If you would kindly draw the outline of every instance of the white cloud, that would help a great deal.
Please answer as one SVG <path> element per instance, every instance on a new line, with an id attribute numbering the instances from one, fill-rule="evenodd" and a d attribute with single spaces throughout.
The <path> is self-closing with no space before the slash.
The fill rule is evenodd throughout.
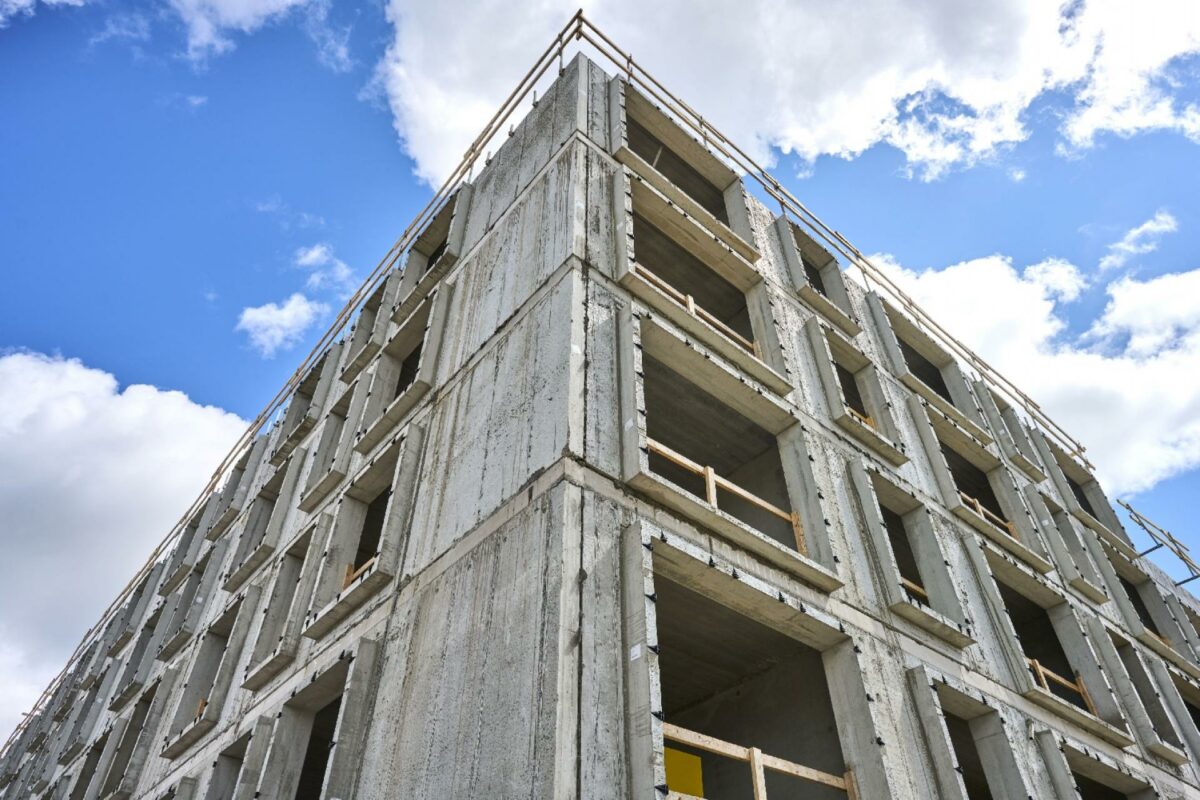
<path id="1" fill-rule="evenodd" d="M 907 270 L 886 255 L 873 257 L 941 324 L 1017 384 L 1084 445 L 1107 489 L 1119 495 L 1145 490 L 1168 477 L 1200 465 L 1200 383 L 1190 378 L 1200 373 L 1200 269 L 1141 281 L 1127 277 L 1106 286 L 1109 302 L 1087 332 L 1077 337 L 1068 336 L 1065 307 L 1084 286 L 1078 268 L 1054 259 L 1017 270 L 1009 257 L 994 255 L 937 269 Z"/>
<path id="2" fill-rule="evenodd" d="M 335 72 L 347 72 L 353 65 L 348 43 L 353 26 L 336 24 L 330 21 L 331 0 L 167 0 L 187 30 L 187 58 L 201 64 L 211 57 L 225 53 L 235 48 L 233 33 L 252 34 L 266 25 L 285 20 L 294 9 L 305 9 L 300 26 L 317 47 L 317 56 L 322 64 Z"/>
<path id="3" fill-rule="evenodd" d="M 1023 275 L 1025 279 L 1042 288 L 1047 296 L 1065 302 L 1074 301 L 1086 287 L 1086 282 L 1080 271 L 1072 264 L 1062 259 L 1051 258 L 1025 268 Z"/>
<path id="4" fill-rule="evenodd" d="M 287 349 L 299 342 L 305 332 L 329 309 L 326 304 L 310 300 L 301 293 L 293 293 L 283 304 L 267 303 L 261 306 L 243 308 L 235 329 L 247 333 L 254 348 L 265 358 L 272 358 L 280 349 Z"/>
<path id="5" fill-rule="evenodd" d="M 0 0 L 0 29 L 5 28 L 17 15 L 32 16 L 39 4 L 38 0 Z M 88 0 L 41 0 L 40 5 L 53 7 L 62 6 L 78 7 L 85 4 Z"/>
<path id="6" fill-rule="evenodd" d="M 1152 218 L 1130 230 L 1118 241 L 1108 246 L 1108 253 L 1099 261 L 1099 269 L 1110 270 L 1122 267 L 1134 256 L 1156 251 L 1158 244 L 1158 240 L 1163 234 L 1175 232 L 1178 226 L 1177 221 L 1171 213 L 1160 209 Z"/>
<path id="7" fill-rule="evenodd" d="M 197 404 L 181 393 L 144 385 L 120 386 L 112 375 L 72 359 L 27 352 L 0 354 L 0 520 L 0 644 L 0 731 L 9 731 L 63 664 L 84 633 L 188 506 L 247 423 L 222 409 Z"/>
<path id="8" fill-rule="evenodd" d="M 143 14 L 134 12 L 126 14 L 116 14 L 108 17 L 103 28 L 95 34 L 89 38 L 89 46 L 95 46 L 113 40 L 121 40 L 139 42 L 144 42 L 150 38 L 150 20 Z"/>
<path id="9" fill-rule="evenodd" d="M 283 230 L 315 228 L 325 227 L 325 219 L 320 215 L 293 209 L 277 192 L 264 200 L 253 204 L 256 211 L 273 216 Z"/>
<path id="10" fill-rule="evenodd" d="M 327 243 L 318 243 L 311 246 L 297 249 L 294 256 L 295 265 L 310 272 L 305 284 L 309 290 L 318 291 L 329 290 L 338 292 L 340 296 L 348 297 L 358 287 L 358 279 L 347 264 L 335 256 L 332 246 Z"/>
<path id="11" fill-rule="evenodd" d="M 271 22 L 282 18 L 294 8 L 304 5 L 308 0 L 169 0 L 170 7 L 177 13 L 187 31 L 187 54 L 190 59 L 201 62 L 212 56 L 227 52 L 235 46 L 229 34 L 234 32 L 250 34 Z"/>
<path id="12" fill-rule="evenodd" d="M 1035 0 L 964 4 L 941 0 L 911 5 L 887 0 L 832 4 L 808 0 L 784 4 L 768 0 L 719 0 L 701 5 L 674 0 L 647 6 L 630 0 L 588 0 L 584 11 L 657 76 L 753 155 L 767 162 L 773 146 L 810 162 L 820 155 L 851 157 L 878 143 L 892 144 L 904 152 L 910 172 L 927 179 L 995 155 L 1030 135 L 1024 121 L 1032 103 L 1053 90 L 1066 151 L 1085 149 L 1105 130 L 1128 136 L 1144 130 L 1176 130 L 1200 140 L 1200 111 L 1176 98 L 1172 72 L 1184 57 L 1200 52 L 1200 19 L 1189 0 L 1156 0 L 1135 5 L 1117 0 L 1051 3 Z M 389 0 L 386 11 L 395 35 L 376 77 L 388 98 L 398 132 L 423 179 L 439 184 L 520 76 L 575 9 L 578 2 L 480 3 L 454 0 L 438 3 Z"/>
<path id="13" fill-rule="evenodd" d="M 1021 168 L 1013 167 L 1008 170 L 1007 173 L 1009 179 L 1015 183 L 1023 182 L 1027 176 L 1027 171 Z"/>
<path id="14" fill-rule="evenodd" d="M 1090 335 L 1103 341 L 1110 346 L 1121 346 L 1126 353 L 1146 359 L 1162 352 L 1186 349 L 1200 333 L 1200 270 L 1182 273 L 1161 275 L 1144 282 L 1125 277 L 1107 286 L 1109 301 L 1101 317 L 1089 331 Z"/>
<path id="15" fill-rule="evenodd" d="M 305 17 L 304 28 L 307 34 L 317 46 L 318 58 L 322 64 L 334 72 L 343 73 L 349 71 L 354 63 L 349 51 L 349 42 L 352 26 L 337 26 L 329 20 L 331 0 L 313 0 Z"/>

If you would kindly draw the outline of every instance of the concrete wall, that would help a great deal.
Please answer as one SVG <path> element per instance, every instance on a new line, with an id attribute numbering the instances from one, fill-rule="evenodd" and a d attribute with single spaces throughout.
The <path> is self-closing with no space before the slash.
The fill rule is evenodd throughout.
<path id="1" fill-rule="evenodd" d="M 1004 765 L 992 792 L 999 797 L 1060 797 L 1063 775 L 1083 769 L 1135 792 L 1152 785 L 1166 798 L 1200 793 L 1200 753 L 1178 743 L 1200 741 L 1175 686 L 1200 687 L 1193 636 L 1179 635 L 1165 646 L 1135 627 L 1112 565 L 1123 532 L 1105 534 L 1078 514 L 1069 523 L 1084 549 L 1043 545 L 1053 522 L 1033 513 L 1021 523 L 1031 549 L 1051 559 L 1043 574 L 947 508 L 929 414 L 895 371 L 888 337 L 861 286 L 846 280 L 854 347 L 875 365 L 894 440 L 908 458 L 900 466 L 840 425 L 806 323 L 821 312 L 803 299 L 794 268 L 796 243 L 765 205 L 732 185 L 739 227 L 753 238 L 757 337 L 770 351 L 763 357 L 793 388 L 771 402 L 787 414 L 809 457 L 789 486 L 793 506 L 809 508 L 840 589 L 825 592 L 780 558 L 758 558 L 697 516 L 673 510 L 626 485 L 622 459 L 642 445 L 628 415 L 640 376 L 622 351 L 632 310 L 647 311 L 623 281 L 624 203 L 616 188 L 621 109 L 608 74 L 577 58 L 475 179 L 454 213 L 462 233 L 456 260 L 437 280 L 444 297 L 428 387 L 377 444 L 353 449 L 365 392 L 381 362 L 375 355 L 351 384 L 337 378 L 354 354 L 337 347 L 334 366 L 315 376 L 308 423 L 270 431 L 197 525 L 118 626 L 104 630 L 47 712 L 0 759 L 3 798 L 97 796 L 102 782 L 138 798 L 206 796 L 219 755 L 252 732 L 237 796 L 272 797 L 272 776 L 291 775 L 306 735 L 302 720 L 315 700 L 346 691 L 325 797 L 650 797 L 664 778 L 652 580 L 659 570 L 821 652 L 842 756 L 863 798 L 954 797 L 952 757 L 936 723 L 939 697 L 950 692 L 988 710 L 986 762 Z M 861 508 L 873 484 L 850 468 L 871 467 L 922 507 L 949 579 L 937 582 L 966 631 L 954 638 L 897 610 L 880 544 Z M 997 578 L 1054 607 L 1058 619 L 1081 619 L 1073 659 L 1089 659 L 1089 688 L 1111 724 L 1073 717 L 1036 692 L 993 586 Z M 339 611 L 329 624 L 305 627 L 316 574 L 336 576 L 342 555 L 330 547 L 346 492 L 372 481 L 404 435 L 382 551 L 395 559 L 344 586 L 327 582 Z M 110 710 L 123 664 L 158 640 L 141 632 L 160 606 L 159 620 L 187 619 L 186 640 L 136 674 L 158 693 L 124 775 L 80 775 L 97 742 L 113 752 L 137 703 L 134 693 Z M 193 740 L 180 745 L 166 728 L 191 712 L 178 706 L 205 634 L 242 597 L 219 674 L 227 675 Z M 1043 493 L 1068 514 L 1078 503 L 1062 495 L 1058 464 L 1042 463 L 1043 481 L 1008 458 L 1047 449 L 979 443 L 1002 467 L 1019 497 Z M 302 511 L 298 507 L 330 411 L 348 415 L 336 479 Z M 237 546 L 263 487 L 278 493 L 261 563 L 242 567 L 248 547 Z M 252 652 L 272 652 L 258 637 L 269 610 L 286 640 L 272 675 L 242 687 Z M 1200 608 L 1150 564 L 1120 562 L 1172 596 L 1158 611 L 1190 631 L 1183 610 Z M 783 682 L 772 691 L 804 740 L 807 700 Z M 306 554 L 295 592 L 280 592 L 273 582 L 287 553 Z M 1086 645 L 1086 636 L 1111 638 L 1152 668 L 1125 675 L 1128 658 Z M 383 341 L 401 327 L 385 303 L 375 324 Z M 1150 716 L 1136 705 L 1149 684 L 1166 699 Z M 740 375 L 705 343 L 681 332 L 679 340 Z M 287 612 L 297 623 L 279 627 L 272 598 L 294 596 Z M 189 581 L 177 573 L 208 559 L 208 572 Z M 1085 570 L 1061 562 L 1085 551 L 1094 559 Z M 201 587 L 184 610 L 175 609 L 188 585 Z"/>

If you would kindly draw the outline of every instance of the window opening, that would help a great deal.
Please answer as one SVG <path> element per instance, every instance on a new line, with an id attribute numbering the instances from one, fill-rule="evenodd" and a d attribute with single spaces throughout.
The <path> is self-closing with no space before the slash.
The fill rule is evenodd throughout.
<path id="1" fill-rule="evenodd" d="M 759 797 L 751 789 L 757 781 L 765 791 L 764 800 L 800 800 L 847 797 L 852 778 L 846 770 L 821 653 L 672 581 L 655 576 L 656 610 L 664 723 L 664 752 L 669 790 L 696 797 L 723 798 Z M 800 718 L 787 709 L 806 709 Z"/>
<path id="2" fill-rule="evenodd" d="M 988 475 L 957 452 L 940 442 L 942 452 L 957 489 L 961 502 L 996 527 L 1014 539 L 1018 538 L 1015 526 L 1006 516 L 991 486 Z"/>
<path id="3" fill-rule="evenodd" d="M 635 258 L 643 276 L 694 315 L 706 321 L 751 354 L 761 358 L 754 336 L 745 294 L 690 252 L 678 244 L 652 222 L 635 212 L 633 217 Z"/>
<path id="4" fill-rule="evenodd" d="M 993 800 L 993 796 L 988 785 L 986 775 L 970 722 L 949 712 L 944 712 L 944 717 L 959 770 L 966 790 L 967 800 Z"/>
<path id="5" fill-rule="evenodd" d="M 939 367 L 910 345 L 902 337 L 897 337 L 899 347 L 910 372 L 950 404 L 955 405 L 950 392 Z"/>
<path id="6" fill-rule="evenodd" d="M 929 605 L 929 597 L 919 570 L 917 558 L 910 537 L 910 533 L 902 517 L 881 503 L 880 509 L 890 543 L 901 577 L 901 585 L 910 599 L 925 605 Z"/>
<path id="7" fill-rule="evenodd" d="M 631 150 L 725 225 L 729 224 L 723 191 L 706 179 L 702 174 L 633 118 L 627 116 L 627 138 Z"/>
<path id="8" fill-rule="evenodd" d="M 804 271 L 810 285 L 823 296 L 828 297 L 828 293 L 819 269 L 801 252 L 800 256 Z"/>
<path id="9" fill-rule="evenodd" d="M 340 695 L 315 713 L 301 768 L 299 782 L 293 800 L 321 800 L 321 793 L 333 746 L 342 698 Z"/>
<path id="10" fill-rule="evenodd" d="M 342 588 L 348 586 L 363 573 L 374 565 L 379 548 L 391 491 L 390 487 L 380 492 L 367 506 L 366 512 L 355 553 L 354 561 L 348 565 Z"/>
<path id="11" fill-rule="evenodd" d="M 1078 773 L 1072 772 L 1080 800 L 1127 800 L 1129 795 L 1111 788 Z"/>
<path id="12" fill-rule="evenodd" d="M 1063 474 L 1073 495 L 1081 507 L 1085 511 L 1093 517 L 1097 517 L 1095 509 L 1088 498 L 1082 485 L 1068 474 L 1064 470 Z"/>
<path id="13" fill-rule="evenodd" d="M 649 460 L 651 471 L 787 547 L 805 552 L 803 534 L 798 515 L 792 509 L 775 436 L 729 407 L 647 353 L 643 358 Z"/>
<path id="14" fill-rule="evenodd" d="M 862 422 L 870 427 L 875 427 L 875 423 L 867 407 L 859 386 L 857 376 L 835 359 L 834 364 L 835 371 L 845 399 L 847 409 Z"/>
<path id="15" fill-rule="evenodd" d="M 1139 588 L 1124 576 L 1119 574 L 1118 579 L 1131 602 L 1139 619 L 1148 631 L 1165 644 L 1171 645 L 1170 640 L 1160 630 L 1156 624 L 1148 606 L 1141 593 Z"/>
<path id="16" fill-rule="evenodd" d="M 1030 671 L 1039 687 L 1095 716 L 1097 712 L 1082 680 L 1069 661 L 1046 610 L 1003 583 L 998 582 L 997 586 L 1015 630 Z"/>

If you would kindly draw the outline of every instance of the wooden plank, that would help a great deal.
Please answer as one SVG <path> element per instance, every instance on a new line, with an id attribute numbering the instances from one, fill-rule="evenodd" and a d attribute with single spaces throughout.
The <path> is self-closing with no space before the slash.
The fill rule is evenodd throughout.
<path id="1" fill-rule="evenodd" d="M 663 722 L 662 727 L 663 738 L 719 755 L 741 761 L 749 761 L 750 756 L 748 748 L 737 745 L 669 723 Z"/>
<path id="2" fill-rule="evenodd" d="M 749 759 L 751 771 L 751 776 L 754 800 L 767 800 L 763 753 L 757 748 L 751 747 L 749 750 Z"/>
<path id="3" fill-rule="evenodd" d="M 825 785 L 838 789 L 846 790 L 847 786 L 846 778 L 817 770 L 770 755 L 762 754 L 761 759 L 762 763 L 766 768 L 808 781 Z"/>

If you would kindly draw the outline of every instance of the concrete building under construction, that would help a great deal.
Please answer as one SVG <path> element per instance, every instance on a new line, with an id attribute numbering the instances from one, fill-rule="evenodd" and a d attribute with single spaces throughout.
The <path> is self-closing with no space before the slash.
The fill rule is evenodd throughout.
<path id="1" fill-rule="evenodd" d="M 480 140 L 437 200 L 350 304 L 357 319 L 317 349 L 209 488 L 84 642 L 0 755 L 2 799 L 379 800 L 394 798 L 588 798 L 1090 800 L 1200 797 L 1200 604 L 1139 553 L 1075 444 L 1026 399 L 877 276 L 845 240 L 821 224 L 728 142 L 579 16 L 542 58 L 543 90 L 520 122 L 492 121 L 502 144 L 485 160 Z"/>

